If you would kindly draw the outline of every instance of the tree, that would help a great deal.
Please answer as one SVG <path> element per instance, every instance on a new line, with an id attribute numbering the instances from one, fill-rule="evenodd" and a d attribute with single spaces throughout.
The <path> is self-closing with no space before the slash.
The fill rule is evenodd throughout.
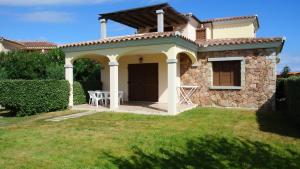
<path id="1" fill-rule="evenodd" d="M 98 62 L 88 59 L 79 59 L 74 62 L 74 79 L 80 81 L 99 81 L 99 83 L 101 79 L 100 70 L 100 65 Z"/>
<path id="2" fill-rule="evenodd" d="M 289 66 L 286 65 L 283 69 L 280 75 L 281 77 L 286 78 L 288 77 L 288 72 L 289 74 L 290 70 Z"/>
<path id="3" fill-rule="evenodd" d="M 0 53 L 0 79 L 23 79 L 27 80 L 40 79 L 55 79 L 59 80 L 64 78 L 64 53 L 59 49 L 55 49 L 46 53 L 34 52 L 14 51 L 6 53 Z"/>

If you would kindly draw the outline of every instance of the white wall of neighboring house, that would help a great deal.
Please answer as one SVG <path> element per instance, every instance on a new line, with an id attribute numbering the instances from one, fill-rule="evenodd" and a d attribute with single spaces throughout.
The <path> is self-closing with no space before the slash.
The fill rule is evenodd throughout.
<path id="1" fill-rule="evenodd" d="M 6 49 L 3 43 L 1 41 L 0 43 L 0 52 L 8 52 L 9 50 L 10 49 Z"/>
<path id="2" fill-rule="evenodd" d="M 196 40 L 196 31 L 199 24 L 195 19 L 191 18 L 189 22 L 187 24 L 182 31 L 182 35 L 186 37 L 187 37 L 192 40 Z"/>

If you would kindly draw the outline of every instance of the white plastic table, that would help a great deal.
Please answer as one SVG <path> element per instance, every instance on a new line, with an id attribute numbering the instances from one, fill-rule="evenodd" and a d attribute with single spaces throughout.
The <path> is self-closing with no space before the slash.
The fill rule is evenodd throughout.
<path id="1" fill-rule="evenodd" d="M 178 89 L 179 97 L 180 99 L 179 104 L 183 104 L 184 103 L 189 104 L 193 104 L 193 102 L 191 100 L 192 95 L 194 94 L 199 87 L 200 86 L 193 86 L 185 85 L 181 85 L 183 86 L 179 86 Z"/>
<path id="2" fill-rule="evenodd" d="M 105 102 L 105 104 L 104 102 L 105 106 L 107 106 L 107 102 L 110 98 L 110 91 L 102 91 L 99 90 L 95 91 L 95 93 L 97 97 L 101 95 L 102 94 L 103 94 Z M 119 91 L 119 93 L 123 93 L 123 91 Z"/>
<path id="3" fill-rule="evenodd" d="M 108 91 L 103 91 L 97 90 L 96 92 L 95 90 L 96 97 L 98 97 L 102 94 L 103 94 L 105 102 L 104 103 L 106 107 L 107 105 L 107 100 L 108 102 L 110 92 Z"/>

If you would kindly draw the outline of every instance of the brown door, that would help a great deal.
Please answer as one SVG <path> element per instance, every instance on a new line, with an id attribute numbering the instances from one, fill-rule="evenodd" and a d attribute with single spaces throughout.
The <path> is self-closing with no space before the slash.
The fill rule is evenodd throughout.
<path id="1" fill-rule="evenodd" d="M 146 64 L 129 64 L 128 67 L 128 79 L 129 79 L 128 83 L 129 97 L 129 101 L 146 101 L 157 102 L 158 100 L 158 64 L 156 63 L 148 63 Z"/>

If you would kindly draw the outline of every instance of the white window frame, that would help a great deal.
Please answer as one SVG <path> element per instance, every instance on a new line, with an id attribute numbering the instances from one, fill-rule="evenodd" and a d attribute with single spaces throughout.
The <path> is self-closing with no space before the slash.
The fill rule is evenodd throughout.
<path id="1" fill-rule="evenodd" d="M 211 75 L 208 80 L 210 82 L 209 87 L 210 89 L 217 90 L 217 89 L 222 90 L 240 90 L 244 87 L 245 83 L 245 59 L 244 57 L 240 57 L 236 56 L 238 57 L 222 57 L 212 58 L 208 58 L 208 62 L 210 63 L 210 71 Z M 214 86 L 213 83 L 213 62 L 217 62 L 219 61 L 225 62 L 228 61 L 240 61 L 241 63 L 241 73 L 241 85 L 239 86 Z"/>

